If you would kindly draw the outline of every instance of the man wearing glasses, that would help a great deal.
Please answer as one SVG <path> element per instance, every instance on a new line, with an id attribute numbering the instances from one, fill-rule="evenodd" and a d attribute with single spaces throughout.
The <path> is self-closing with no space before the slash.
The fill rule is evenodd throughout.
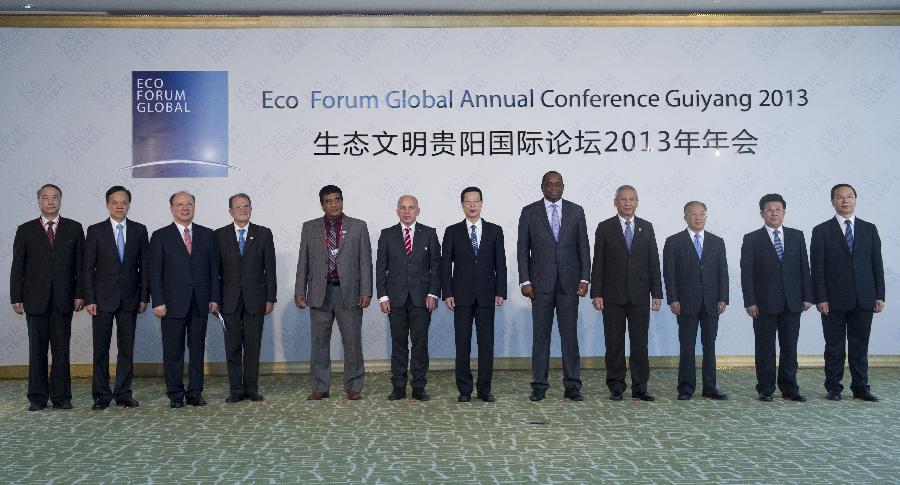
<path id="1" fill-rule="evenodd" d="M 812 307 L 813 295 L 805 238 L 802 231 L 782 226 L 787 204 L 780 194 L 767 194 L 759 200 L 760 214 L 765 223 L 764 227 L 745 235 L 742 243 L 740 264 L 744 306 L 747 313 L 753 320 L 755 339 L 755 357 L 758 400 L 771 403 L 776 384 L 776 372 L 775 341 L 777 336 L 780 349 L 780 360 L 778 364 L 777 383 L 783 399 L 798 402 L 805 402 L 806 398 L 800 394 L 796 375 L 797 369 L 797 345 L 799 334 L 801 313 Z"/>
<path id="2" fill-rule="evenodd" d="M 234 222 L 214 231 L 220 259 L 219 268 L 222 280 L 222 305 L 221 312 L 225 326 L 225 347 L 230 391 L 225 403 L 235 403 L 243 400 L 260 401 L 264 399 L 258 390 L 259 359 L 264 318 L 274 310 L 277 286 L 275 252 L 271 229 L 250 222 L 252 210 L 250 197 L 242 192 L 229 197 L 229 212 Z"/>

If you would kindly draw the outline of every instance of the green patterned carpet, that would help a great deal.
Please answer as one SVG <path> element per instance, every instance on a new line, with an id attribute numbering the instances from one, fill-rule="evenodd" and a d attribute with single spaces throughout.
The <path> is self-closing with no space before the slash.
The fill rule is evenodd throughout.
<path id="1" fill-rule="evenodd" d="M 602 370 L 584 371 L 584 403 L 561 400 L 560 371 L 551 371 L 554 384 L 543 403 L 528 402 L 530 372 L 504 371 L 495 373 L 496 403 L 457 404 L 452 372 L 431 372 L 431 402 L 386 401 L 390 387 L 386 373 L 366 375 L 365 400 L 349 403 L 333 385 L 331 400 L 306 402 L 307 375 L 265 376 L 260 383 L 268 403 L 225 404 L 226 378 L 209 377 L 205 394 L 211 405 L 203 408 L 168 409 L 161 378 L 140 378 L 135 381 L 135 397 L 142 402 L 139 408 L 90 411 L 90 379 L 74 381 L 75 410 L 27 412 L 26 381 L 0 381 L 0 483 L 337 483 L 341 482 L 374 483 L 716 483 L 899 483 L 900 474 L 900 368 L 873 368 L 869 375 L 880 404 L 848 400 L 833 403 L 824 399 L 821 369 L 800 369 L 801 391 L 811 399 L 806 403 L 756 401 L 753 369 L 720 369 L 720 388 L 732 398 L 725 402 L 675 400 L 675 369 L 654 370 L 649 389 L 660 399 L 654 403 L 608 401 Z"/>

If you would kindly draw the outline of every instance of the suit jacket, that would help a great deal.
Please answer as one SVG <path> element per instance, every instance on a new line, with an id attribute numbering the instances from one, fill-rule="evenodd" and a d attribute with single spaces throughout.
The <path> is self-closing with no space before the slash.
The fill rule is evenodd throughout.
<path id="1" fill-rule="evenodd" d="M 875 300 L 885 300 L 885 283 L 880 239 L 876 226 L 857 217 L 854 224 L 854 245 L 851 253 L 844 236 L 844 230 L 834 217 L 814 227 L 812 234 L 810 252 L 814 299 L 816 303 L 828 302 L 831 309 L 842 311 L 852 310 L 858 308 L 869 310 L 874 308 Z"/>
<path id="2" fill-rule="evenodd" d="M 741 251 L 741 277 L 744 308 L 757 304 L 760 314 L 777 314 L 782 312 L 786 306 L 792 312 L 802 312 L 802 302 L 813 302 L 812 284 L 804 234 L 799 230 L 783 227 L 784 256 L 782 261 L 778 260 L 776 251 L 765 227 L 744 235 Z"/>
<path id="3" fill-rule="evenodd" d="M 507 299 L 506 260 L 504 238 L 502 227 L 482 220 L 481 239 L 477 258 L 472 247 L 467 221 L 463 221 L 448 227 L 444 233 L 442 247 L 442 295 L 444 299 L 453 297 L 458 305 L 471 306 L 476 303 L 483 307 L 493 307 L 496 295 Z"/>
<path id="4" fill-rule="evenodd" d="M 146 226 L 129 219 L 126 223 L 124 257 L 120 263 L 116 241 L 116 237 L 109 219 L 89 226 L 85 240 L 84 259 L 84 288 L 85 304 L 96 304 L 100 311 L 114 312 L 120 309 L 131 311 L 137 311 L 140 302 L 149 302 L 149 242 Z"/>
<path id="5" fill-rule="evenodd" d="M 176 318 L 185 318 L 191 313 L 191 298 L 194 294 L 198 312 L 206 313 L 209 302 L 221 303 L 218 248 L 215 244 L 213 230 L 195 223 L 192 226 L 192 254 L 188 253 L 181 233 L 176 225 L 172 223 L 153 232 L 150 240 L 151 254 L 150 281 L 152 302 L 154 308 L 165 304 L 167 308 L 167 317 Z"/>
<path id="6" fill-rule="evenodd" d="M 725 244 L 723 239 L 707 231 L 704 232 L 702 257 L 698 257 L 694 246 L 693 237 L 686 229 L 666 238 L 663 251 L 664 277 L 668 305 L 679 301 L 682 315 L 696 315 L 704 308 L 707 315 L 718 315 L 717 302 L 729 303 L 729 283 Z"/>
<path id="7" fill-rule="evenodd" d="M 219 258 L 219 274 L 221 278 L 222 298 L 222 314 L 232 314 L 237 311 L 242 300 L 245 313 L 258 315 L 265 313 L 266 302 L 275 302 L 277 285 L 275 251 L 272 233 L 269 228 L 251 223 L 246 226 L 244 255 L 241 255 L 233 223 L 217 229 L 214 234 Z"/>
<path id="8" fill-rule="evenodd" d="M 40 218 L 26 222 L 18 227 L 14 238 L 13 253 L 10 275 L 10 295 L 11 303 L 23 303 L 25 312 L 29 314 L 43 314 L 51 304 L 59 312 L 70 312 L 74 311 L 74 300 L 83 298 L 83 266 L 82 257 L 84 241 L 84 233 L 80 223 L 70 219 L 60 217 L 58 225 L 55 229 L 56 237 L 54 247 L 50 246 L 46 231 Z"/>
<path id="9" fill-rule="evenodd" d="M 637 217 L 633 217 L 633 235 L 631 253 L 628 252 L 618 214 L 598 224 L 595 234 L 594 260 L 591 281 L 591 298 L 601 297 L 607 302 L 622 305 L 629 303 L 642 305 L 648 302 L 648 295 L 655 299 L 662 299 L 662 286 L 658 248 L 652 223 Z"/>
<path id="10" fill-rule="evenodd" d="M 346 305 L 353 306 L 357 304 L 360 296 L 372 296 L 372 254 L 369 234 L 367 225 L 364 221 L 344 215 L 336 262 L 337 270 L 343 299 Z M 295 295 L 305 297 L 311 307 L 315 308 L 323 306 L 328 276 L 328 254 L 325 241 L 325 227 L 324 216 L 304 223 L 301 230 L 301 238 L 295 284 Z"/>
<path id="11" fill-rule="evenodd" d="M 415 307 L 424 307 L 428 293 L 440 297 L 441 285 L 441 248 L 434 228 L 416 222 L 411 254 L 407 256 L 400 223 L 382 230 L 378 242 L 376 268 L 376 285 L 378 297 L 388 296 L 392 306 L 404 306 L 408 296 Z"/>
<path id="12" fill-rule="evenodd" d="M 535 292 L 540 293 L 552 293 L 556 291 L 556 284 L 559 280 L 562 293 L 573 294 L 577 292 L 580 281 L 589 281 L 591 268 L 589 243 L 587 236 L 584 212 L 581 206 L 562 199 L 562 213 L 558 241 L 554 239 L 543 198 L 524 207 L 519 218 L 517 253 L 519 284 L 530 281 Z"/>

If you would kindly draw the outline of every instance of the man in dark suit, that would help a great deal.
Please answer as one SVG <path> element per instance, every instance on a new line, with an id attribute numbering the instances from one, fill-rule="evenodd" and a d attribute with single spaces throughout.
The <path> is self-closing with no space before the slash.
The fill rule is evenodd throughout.
<path id="1" fill-rule="evenodd" d="M 334 185 L 326 185 L 319 190 L 320 203 L 324 216 L 307 221 L 302 225 L 295 284 L 295 304 L 300 310 L 310 305 L 310 383 L 312 390 L 306 400 L 320 400 L 329 397 L 331 370 L 330 346 L 333 326 L 336 320 L 341 336 L 344 353 L 344 389 L 349 400 L 361 400 L 365 374 L 361 332 L 363 310 L 370 305 L 372 293 L 372 267 L 369 231 L 364 221 L 347 216 L 343 212 L 343 198 L 341 189 Z"/>
<path id="2" fill-rule="evenodd" d="M 145 312 L 149 298 L 149 245 L 147 229 L 144 225 L 127 218 L 131 200 L 131 192 L 123 186 L 113 186 L 106 193 L 106 202 L 110 217 L 88 228 L 84 252 L 84 293 L 87 313 L 92 316 L 93 340 L 93 372 L 92 393 L 94 410 L 106 409 L 114 397 L 118 406 L 137 407 L 140 403 L 132 396 L 133 358 L 137 314 Z M 118 348 L 115 389 L 110 389 L 109 354 L 114 319 L 116 323 L 117 348 Z"/>
<path id="3" fill-rule="evenodd" d="M 378 242 L 376 268 L 376 285 L 381 311 L 388 314 L 392 339 L 391 366 L 391 381 L 394 388 L 387 399 L 396 400 L 406 398 L 407 364 L 411 375 L 412 399 L 426 401 L 431 399 L 425 389 L 427 382 L 426 375 L 429 363 L 428 346 L 428 330 L 432 312 L 436 309 L 440 292 L 441 248 L 434 228 L 415 222 L 420 212 L 417 199 L 410 195 L 404 195 L 398 201 L 396 210 L 401 223 L 382 230 Z"/>
<path id="4" fill-rule="evenodd" d="M 590 253 L 583 207 L 562 198 L 564 187 L 562 175 L 555 171 L 544 173 L 541 185 L 544 198 L 524 207 L 520 215 L 518 231 L 517 254 L 520 288 L 522 295 L 532 300 L 533 336 L 532 361 L 533 378 L 530 401 L 542 401 L 549 386 L 548 377 L 550 350 L 554 310 L 557 317 L 562 352 L 564 396 L 572 401 L 582 401 L 580 373 L 580 358 L 577 332 L 578 298 L 587 295 L 590 270 Z"/>
<path id="5" fill-rule="evenodd" d="M 62 194 L 61 189 L 53 184 L 44 184 L 37 193 L 41 217 L 21 224 L 15 234 L 10 275 L 10 295 L 13 311 L 18 314 L 25 314 L 28 328 L 29 350 L 29 379 L 27 396 L 30 403 L 29 411 L 38 411 L 45 408 L 49 399 L 55 409 L 71 409 L 70 344 L 72 314 L 83 309 L 82 289 L 84 280 L 82 258 L 84 235 L 81 223 L 59 216 Z M 48 344 L 53 360 L 48 382 Z"/>
<path id="6" fill-rule="evenodd" d="M 644 401 L 654 401 L 655 397 L 647 392 L 649 373 L 648 341 L 650 310 L 658 311 L 661 305 L 662 287 L 658 249 L 652 224 L 635 216 L 639 201 L 636 189 L 628 184 L 617 188 L 614 201 L 617 215 L 598 224 L 595 234 L 595 244 L 591 286 L 592 303 L 595 309 L 602 312 L 606 350 L 607 383 L 611 400 L 620 401 L 624 399 L 626 369 L 625 362 L 625 346 L 626 324 L 630 340 L 630 364 L 632 383 L 632 399 Z"/>
<path id="7" fill-rule="evenodd" d="M 499 307 L 507 296 L 506 263 L 503 228 L 481 219 L 482 193 L 478 187 L 466 187 L 461 194 L 461 204 L 466 219 L 447 228 L 443 235 L 442 295 L 447 306 L 454 314 L 456 352 L 455 373 L 460 402 L 470 402 L 473 385 L 473 379 L 470 364 L 473 317 L 475 322 L 478 350 L 478 363 L 477 398 L 487 402 L 495 402 L 495 397 L 491 391 L 493 356 L 495 307 Z"/>
<path id="8" fill-rule="evenodd" d="M 679 330 L 680 352 L 677 393 L 679 400 L 690 400 L 696 387 L 695 349 L 699 324 L 703 352 L 702 367 L 702 397 L 714 400 L 727 400 L 727 395 L 719 392 L 716 383 L 716 368 L 715 345 L 719 317 L 725 310 L 729 301 L 729 283 L 725 244 L 721 238 L 705 230 L 707 207 L 703 202 L 691 201 L 684 206 L 684 218 L 688 226 L 687 230 L 676 233 L 666 239 L 664 247 L 664 276 L 667 300 L 671 310 L 676 317 Z"/>
<path id="9" fill-rule="evenodd" d="M 777 336 L 780 348 L 780 360 L 778 364 L 777 383 L 784 399 L 803 403 L 807 399 L 800 394 L 796 375 L 797 369 L 797 343 L 799 335 L 801 313 L 812 306 L 813 293 L 805 239 L 802 231 L 782 226 L 787 204 L 780 194 L 767 194 L 759 200 L 760 214 L 765 223 L 764 227 L 745 235 L 741 249 L 741 278 L 744 306 L 747 313 L 753 320 L 755 339 L 755 358 L 759 401 L 772 402 L 776 383 L 775 341 Z"/>
<path id="10" fill-rule="evenodd" d="M 275 251 L 271 229 L 250 222 L 252 209 L 250 197 L 242 192 L 229 197 L 229 212 L 234 222 L 214 231 L 219 261 L 219 273 L 221 277 L 222 299 L 221 312 L 225 325 L 225 347 L 230 391 L 225 403 L 237 403 L 248 397 L 251 401 L 261 401 L 265 398 L 258 391 L 259 360 L 264 318 L 274 310 L 277 286 Z"/>
<path id="11" fill-rule="evenodd" d="M 836 215 L 815 227 L 812 233 L 810 254 L 814 298 L 821 316 L 825 341 L 825 385 L 828 400 L 841 400 L 844 359 L 848 356 L 853 398 L 873 402 L 879 400 L 870 390 L 868 383 L 868 346 L 873 314 L 881 312 L 885 304 L 885 282 L 880 239 L 876 226 L 855 216 L 857 193 L 850 184 L 837 184 L 831 190 L 831 199 Z"/>
<path id="12" fill-rule="evenodd" d="M 164 373 L 171 408 L 182 408 L 185 401 L 194 406 L 205 406 L 207 402 L 203 396 L 205 342 L 208 314 L 218 312 L 221 300 L 218 249 L 211 229 L 193 223 L 195 204 L 194 195 L 182 191 L 172 195 L 169 200 L 174 223 L 154 231 L 150 239 L 151 255 L 150 283 L 154 315 L 161 319 Z M 186 336 L 189 351 L 188 386 L 186 391 L 183 382 L 183 362 Z"/>

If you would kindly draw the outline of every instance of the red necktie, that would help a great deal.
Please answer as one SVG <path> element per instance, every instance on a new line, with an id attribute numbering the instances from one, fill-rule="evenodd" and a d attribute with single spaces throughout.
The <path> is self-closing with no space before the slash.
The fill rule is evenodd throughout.
<path id="1" fill-rule="evenodd" d="M 185 227 L 184 232 L 184 241 L 187 251 L 190 254 L 188 255 L 192 254 L 192 241 L 189 229 Z"/>
<path id="2" fill-rule="evenodd" d="M 49 243 L 51 247 L 55 245 L 56 235 L 55 236 L 55 231 L 53 229 L 54 221 L 49 221 L 47 224 L 47 235 Z"/>
<path id="3" fill-rule="evenodd" d="M 405 228 L 404 240 L 406 253 L 408 257 L 411 253 L 412 247 L 412 242 L 410 236 L 410 230 L 409 228 Z"/>

